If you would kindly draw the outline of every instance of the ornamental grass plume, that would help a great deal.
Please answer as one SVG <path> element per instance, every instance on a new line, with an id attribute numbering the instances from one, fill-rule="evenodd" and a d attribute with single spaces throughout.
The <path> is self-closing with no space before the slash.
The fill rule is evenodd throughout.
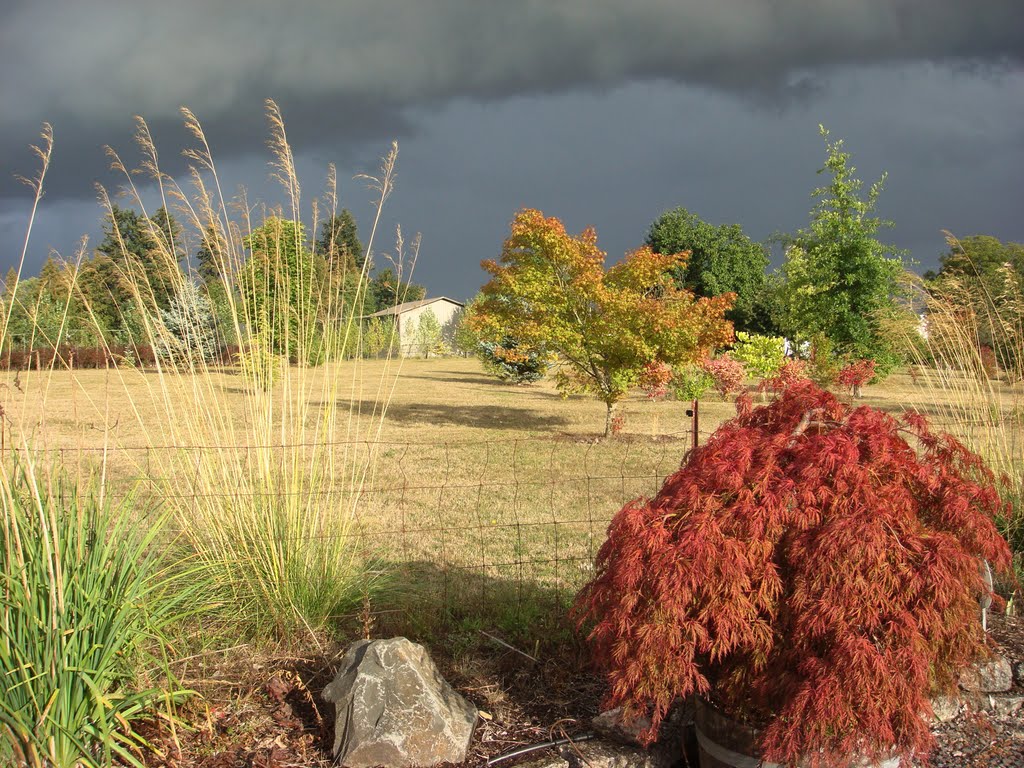
<path id="1" fill-rule="evenodd" d="M 933 433 L 918 414 L 898 419 L 866 406 L 852 408 L 807 380 L 790 385 L 773 403 L 753 409 L 745 397 L 738 417 L 722 426 L 651 499 L 636 499 L 614 517 L 596 561 L 596 575 L 578 594 L 573 615 L 587 626 L 595 662 L 609 674 L 608 706 L 624 706 L 628 717 L 651 715 L 650 740 L 673 701 L 694 693 L 708 698 L 731 716 L 760 727 L 763 759 L 788 764 L 835 765 L 855 754 L 870 758 L 927 753 L 934 742 L 927 723 L 931 695 L 954 687 L 958 669 L 985 654 L 985 638 L 978 616 L 978 599 L 989 593 L 978 567 L 983 559 L 1004 573 L 1010 568 L 1010 551 L 993 520 L 1005 511 L 993 475 L 980 458 L 950 436 Z"/>

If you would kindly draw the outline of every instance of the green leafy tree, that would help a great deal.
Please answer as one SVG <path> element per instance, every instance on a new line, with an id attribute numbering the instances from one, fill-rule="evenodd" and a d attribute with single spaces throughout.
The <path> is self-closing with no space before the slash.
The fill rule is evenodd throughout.
<path id="1" fill-rule="evenodd" d="M 123 315 L 125 305 L 133 301 L 141 301 L 146 312 L 154 313 L 158 309 L 166 309 L 182 279 L 179 262 L 184 258 L 184 252 L 180 250 L 181 229 L 171 214 L 161 207 L 150 220 L 130 208 L 122 208 L 114 204 L 108 213 L 103 228 L 103 238 L 96 250 L 98 254 L 108 259 L 117 275 L 116 279 L 105 278 L 106 288 L 114 294 L 113 299 Z"/>
<path id="2" fill-rule="evenodd" d="M 378 317 L 367 320 L 361 329 L 361 357 L 373 359 L 386 354 L 393 354 L 396 350 L 398 339 L 395 330 L 395 324 L 393 318 L 384 318 Z"/>
<path id="3" fill-rule="evenodd" d="M 891 345 L 881 329 L 880 317 L 896 307 L 903 266 L 897 252 L 877 239 L 879 227 L 890 224 L 873 215 L 885 176 L 871 186 L 865 199 L 860 194 L 862 183 L 853 175 L 856 169 L 849 164 L 850 154 L 842 151 L 843 141 L 829 142 L 827 129 L 820 127 L 827 149 L 826 164 L 819 172 L 831 175 L 828 184 L 813 191 L 817 202 L 812 211 L 810 226 L 796 235 L 787 249 L 783 271 L 785 286 L 783 293 L 790 325 L 804 340 L 818 333 L 828 336 L 840 354 L 875 360 L 884 370 L 895 363 Z"/>
<path id="4" fill-rule="evenodd" d="M 372 298 L 368 296 L 362 269 L 365 259 L 363 246 L 359 239 L 355 219 L 346 208 L 339 213 L 331 217 L 321 224 L 318 237 L 313 247 L 316 257 L 323 260 L 326 277 L 320 301 L 325 322 L 332 322 L 335 326 L 342 325 L 353 315 L 358 317 L 375 310 L 367 308 Z"/>
<path id="5" fill-rule="evenodd" d="M 1024 276 L 1024 244 L 1011 242 L 1005 243 L 994 237 L 987 235 L 973 235 L 960 239 L 950 238 L 950 249 L 940 257 L 940 270 L 938 274 L 932 273 L 925 273 L 926 280 L 953 275 L 978 278 L 987 283 L 1000 282 L 999 271 L 1007 264 L 1019 275 Z"/>
<path id="6" fill-rule="evenodd" d="M 186 256 L 184 246 L 182 228 L 173 215 L 169 213 L 165 207 L 159 207 L 150 220 L 150 238 L 156 243 L 156 247 L 162 252 L 172 257 L 175 266 L 179 266 Z"/>
<path id="7" fill-rule="evenodd" d="M 323 275 L 310 251 L 305 248 L 305 238 L 302 223 L 277 217 L 270 217 L 245 240 L 245 247 L 251 252 L 239 278 L 239 288 L 250 333 L 269 344 L 271 353 L 310 364 L 318 362 L 320 355 L 316 300 Z"/>
<path id="8" fill-rule="evenodd" d="M 97 251 L 90 259 L 84 261 L 79 268 L 76 283 L 76 291 L 86 309 L 91 321 L 108 341 L 125 326 L 124 317 L 130 314 L 134 303 L 134 299 L 127 277 L 111 257 Z"/>
<path id="9" fill-rule="evenodd" d="M 465 356 L 477 355 L 479 348 L 480 340 L 472 326 L 470 319 L 476 305 L 483 299 L 479 294 L 466 304 L 462 311 L 456 317 L 454 331 L 452 335 L 452 340 L 455 351 Z"/>
<path id="10" fill-rule="evenodd" d="M 216 227 L 211 225 L 205 228 L 196 256 L 198 275 L 205 285 L 209 286 L 222 281 L 228 269 L 228 262 L 227 245 L 223 237 Z"/>
<path id="11" fill-rule="evenodd" d="M 964 345 L 962 341 L 949 348 L 950 341 L 970 338 L 976 350 L 967 357 L 981 363 L 982 356 L 993 355 L 997 365 L 1013 379 L 1019 379 L 1024 366 L 1021 340 L 1024 327 L 1024 245 L 1017 243 L 1003 243 L 992 236 L 978 235 L 957 239 L 947 233 L 950 250 L 942 256 L 940 273 L 928 275 L 930 347 L 947 354 Z M 979 373 L 986 375 L 992 372 L 990 366 L 980 365 Z"/>
<path id="12" fill-rule="evenodd" d="M 765 247 L 750 240 L 736 224 L 712 225 L 684 208 L 678 207 L 661 215 L 650 227 L 646 242 L 656 254 L 672 254 L 687 251 L 691 254 L 685 265 L 674 268 L 673 273 L 678 285 L 703 297 L 718 296 L 729 292 L 736 294 L 736 302 L 726 316 L 738 330 L 761 330 L 764 318 L 760 316 L 758 304 L 769 261 Z"/>
<path id="13" fill-rule="evenodd" d="M 359 237 L 356 221 L 350 211 L 342 208 L 341 212 L 324 221 L 320 228 L 320 233 L 314 249 L 325 258 L 330 272 L 335 273 L 345 270 L 357 271 L 361 269 L 365 260 L 365 253 Z"/>
<path id="14" fill-rule="evenodd" d="M 10 275 L 5 292 L 5 309 L 10 306 L 11 314 L 5 341 L 5 348 L 36 349 L 49 349 L 64 345 L 81 346 L 99 346 L 101 337 L 90 319 L 80 298 L 75 290 L 75 276 L 73 267 L 47 258 L 38 277 L 17 282 L 16 275 Z"/>
<path id="15" fill-rule="evenodd" d="M 408 282 L 401 282 L 391 268 L 386 268 L 376 273 L 369 287 L 369 294 L 373 307 L 372 311 L 379 311 L 393 307 L 403 303 L 421 300 L 425 297 L 426 290 L 423 286 Z"/>
<path id="16" fill-rule="evenodd" d="M 442 330 L 440 322 L 432 310 L 426 309 L 419 317 L 414 329 L 410 335 L 415 349 L 426 359 L 432 353 L 438 353 L 443 346 Z"/>
<path id="17" fill-rule="evenodd" d="M 487 260 L 481 265 L 493 278 L 482 290 L 483 297 L 471 315 L 472 326 L 482 339 L 515 338 L 517 355 L 533 351 L 557 364 L 556 382 L 563 392 L 584 392 L 596 395 L 606 406 L 605 436 L 611 433 L 616 405 L 638 382 L 645 366 L 655 361 L 671 365 L 690 363 L 732 340 L 732 325 L 723 317 L 734 297 L 698 298 L 677 288 L 668 271 L 678 264 L 683 255 L 658 255 L 645 246 L 606 271 L 604 264 L 605 254 L 597 248 L 596 234 L 591 228 L 576 236 L 569 235 L 560 221 L 535 210 L 523 210 L 515 217 L 499 263 Z"/>

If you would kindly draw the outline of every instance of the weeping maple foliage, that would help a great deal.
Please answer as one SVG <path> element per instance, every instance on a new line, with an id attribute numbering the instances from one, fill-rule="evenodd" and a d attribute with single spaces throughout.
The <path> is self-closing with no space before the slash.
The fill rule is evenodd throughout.
<path id="1" fill-rule="evenodd" d="M 770 404 L 754 409 L 746 397 L 739 404 L 739 416 L 724 425 L 673 474 L 654 498 L 631 501 L 614 518 L 597 557 L 595 576 L 578 595 L 573 611 L 580 625 L 588 624 L 594 659 L 609 675 L 608 706 L 625 706 L 627 716 L 650 715 L 649 740 L 674 700 L 694 693 L 707 697 L 731 715 L 761 727 L 761 748 L 765 760 L 788 764 L 834 765 L 856 754 L 870 758 L 927 753 L 933 742 L 926 720 L 932 694 L 953 687 L 959 669 L 986 652 L 977 599 L 988 592 L 979 569 L 982 558 L 1007 573 L 1011 555 L 993 520 L 1005 511 L 993 477 L 980 458 L 950 436 L 931 432 L 923 417 L 909 414 L 900 420 L 866 406 L 853 408 L 806 380 L 795 380 Z"/>

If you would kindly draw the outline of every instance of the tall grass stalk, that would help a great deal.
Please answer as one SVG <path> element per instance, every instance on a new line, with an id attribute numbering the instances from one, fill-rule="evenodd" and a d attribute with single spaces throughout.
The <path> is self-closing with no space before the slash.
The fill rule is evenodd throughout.
<path id="1" fill-rule="evenodd" d="M 193 613 L 203 578 L 164 557 L 166 519 L 128 493 L 115 504 L 105 490 L 102 461 L 97 474 L 52 464 L 37 447 L 32 424 L 13 423 L 0 402 L 0 575 L 0 762 L 7 765 L 55 768 L 110 765 L 115 760 L 140 766 L 137 757 L 145 742 L 134 726 L 140 718 L 151 717 L 156 706 L 171 706 L 185 695 L 169 673 L 163 629 Z M 12 284 L 6 286 L 0 333 L 0 349 L 5 349 L 14 310 L 19 307 L 21 277 L 53 147 L 51 126 L 44 124 L 41 145 L 32 149 L 41 161 L 38 173 L 28 182 L 34 195 L 21 253 Z M 15 378 L 12 385 L 44 398 L 52 368 L 36 376 L 26 371 L 24 383 Z M 57 345 L 69 322 L 66 302 L 54 337 L 39 340 Z M 145 518 L 144 532 L 136 523 Z"/>
<path id="2" fill-rule="evenodd" d="M 949 430 L 961 436 L 988 461 L 993 470 L 1005 477 L 1004 498 L 1009 504 L 1001 524 L 1003 532 L 1014 550 L 1018 575 L 1024 576 L 1024 389 L 1021 382 L 1021 366 L 1024 362 L 1024 302 L 1017 277 L 1007 268 L 998 277 L 1001 284 L 997 292 L 980 279 L 957 275 L 941 277 L 940 281 L 918 292 L 925 311 L 921 337 L 913 339 L 906 347 L 915 351 L 920 397 L 913 405 L 929 412 Z M 948 235 L 951 248 L 960 249 L 959 241 Z"/>
<path id="3" fill-rule="evenodd" d="M 156 494 L 170 511 L 181 538 L 215 580 L 214 600 L 233 630 L 282 635 L 301 630 L 316 636 L 353 608 L 377 580 L 372 553 L 358 543 L 362 491 L 375 467 L 375 448 L 399 366 L 388 361 L 379 379 L 365 382 L 357 350 L 374 240 L 384 204 L 393 189 L 397 144 L 382 161 L 380 176 L 370 178 L 376 211 L 359 273 L 327 272 L 322 258 L 307 247 L 306 236 L 314 237 L 321 211 L 337 212 L 336 174 L 331 167 L 325 197 L 310 204 L 304 231 L 301 190 L 278 106 L 268 101 L 272 175 L 283 185 L 285 205 L 277 208 L 250 205 L 244 194 L 233 200 L 225 199 L 213 155 L 198 119 L 185 109 L 185 124 L 196 142 L 186 153 L 191 163 L 189 188 L 181 187 L 159 169 L 157 149 L 142 119 L 136 136 L 143 155 L 141 169 L 189 231 L 206 234 L 220 278 L 201 289 L 220 303 L 213 328 L 204 312 L 188 312 L 172 334 L 166 312 L 157 307 L 153 288 L 123 243 L 123 279 L 133 298 L 132 312 L 142 321 L 142 342 L 159 351 L 154 372 L 143 374 L 128 365 L 117 365 L 111 373 L 131 395 L 127 415 L 141 430 L 150 464 L 134 470 L 149 472 Z M 158 258 L 175 281 L 176 296 L 194 295 L 196 275 L 178 268 L 176 248 L 154 232 Z M 127 196 L 148 217 L 142 192 L 117 154 L 111 152 L 114 168 L 124 172 Z M 204 351 L 203 339 L 212 333 L 217 347 L 239 346 L 237 360 L 216 359 Z M 244 390 L 244 408 L 236 409 L 231 391 Z"/>

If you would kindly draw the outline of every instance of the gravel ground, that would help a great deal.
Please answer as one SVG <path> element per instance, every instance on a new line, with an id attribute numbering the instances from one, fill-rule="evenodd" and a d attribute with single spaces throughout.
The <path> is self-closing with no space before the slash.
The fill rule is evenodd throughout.
<path id="1" fill-rule="evenodd" d="M 931 765 L 937 768 L 1024 768 L 1024 707 L 1010 714 L 1001 715 L 968 706 L 961 709 L 960 715 L 950 722 L 936 725 L 933 729 L 939 743 L 929 762 L 917 765 Z M 1012 666 L 1024 664 L 1024 619 L 996 615 L 990 619 L 990 634 L 1000 653 L 1008 659 Z M 1012 691 L 997 696 L 1004 698 L 1024 697 L 1024 682 L 1018 673 Z"/>
<path id="2" fill-rule="evenodd" d="M 148 735 L 157 751 L 143 756 L 149 768 L 331 768 L 332 711 L 317 695 L 335 672 L 335 664 L 345 649 L 339 648 L 327 658 L 302 659 L 280 655 L 230 664 L 219 670 L 208 670 L 204 682 L 206 699 L 197 700 L 183 713 L 192 726 L 175 733 L 158 720 Z M 487 714 L 477 728 L 467 761 L 460 768 L 483 768 L 487 760 L 517 748 L 567 736 L 574 737 L 592 731 L 590 720 L 597 711 L 604 683 L 588 672 L 582 648 L 566 655 L 565 648 L 533 664 L 515 652 L 483 647 L 453 660 L 435 649 L 435 656 L 447 678 Z M 928 762 L 915 760 L 912 768 L 1024 768 L 1024 708 L 1006 716 L 962 707 L 956 719 L 934 726 L 938 746 Z M 1013 664 L 1024 662 L 1024 620 L 993 617 L 990 634 L 1002 654 Z M 1013 689 L 1000 697 L 1024 696 L 1024 687 L 1019 676 Z M 501 763 L 501 768 L 511 768 L 542 753 L 535 753 L 526 758 Z"/>

